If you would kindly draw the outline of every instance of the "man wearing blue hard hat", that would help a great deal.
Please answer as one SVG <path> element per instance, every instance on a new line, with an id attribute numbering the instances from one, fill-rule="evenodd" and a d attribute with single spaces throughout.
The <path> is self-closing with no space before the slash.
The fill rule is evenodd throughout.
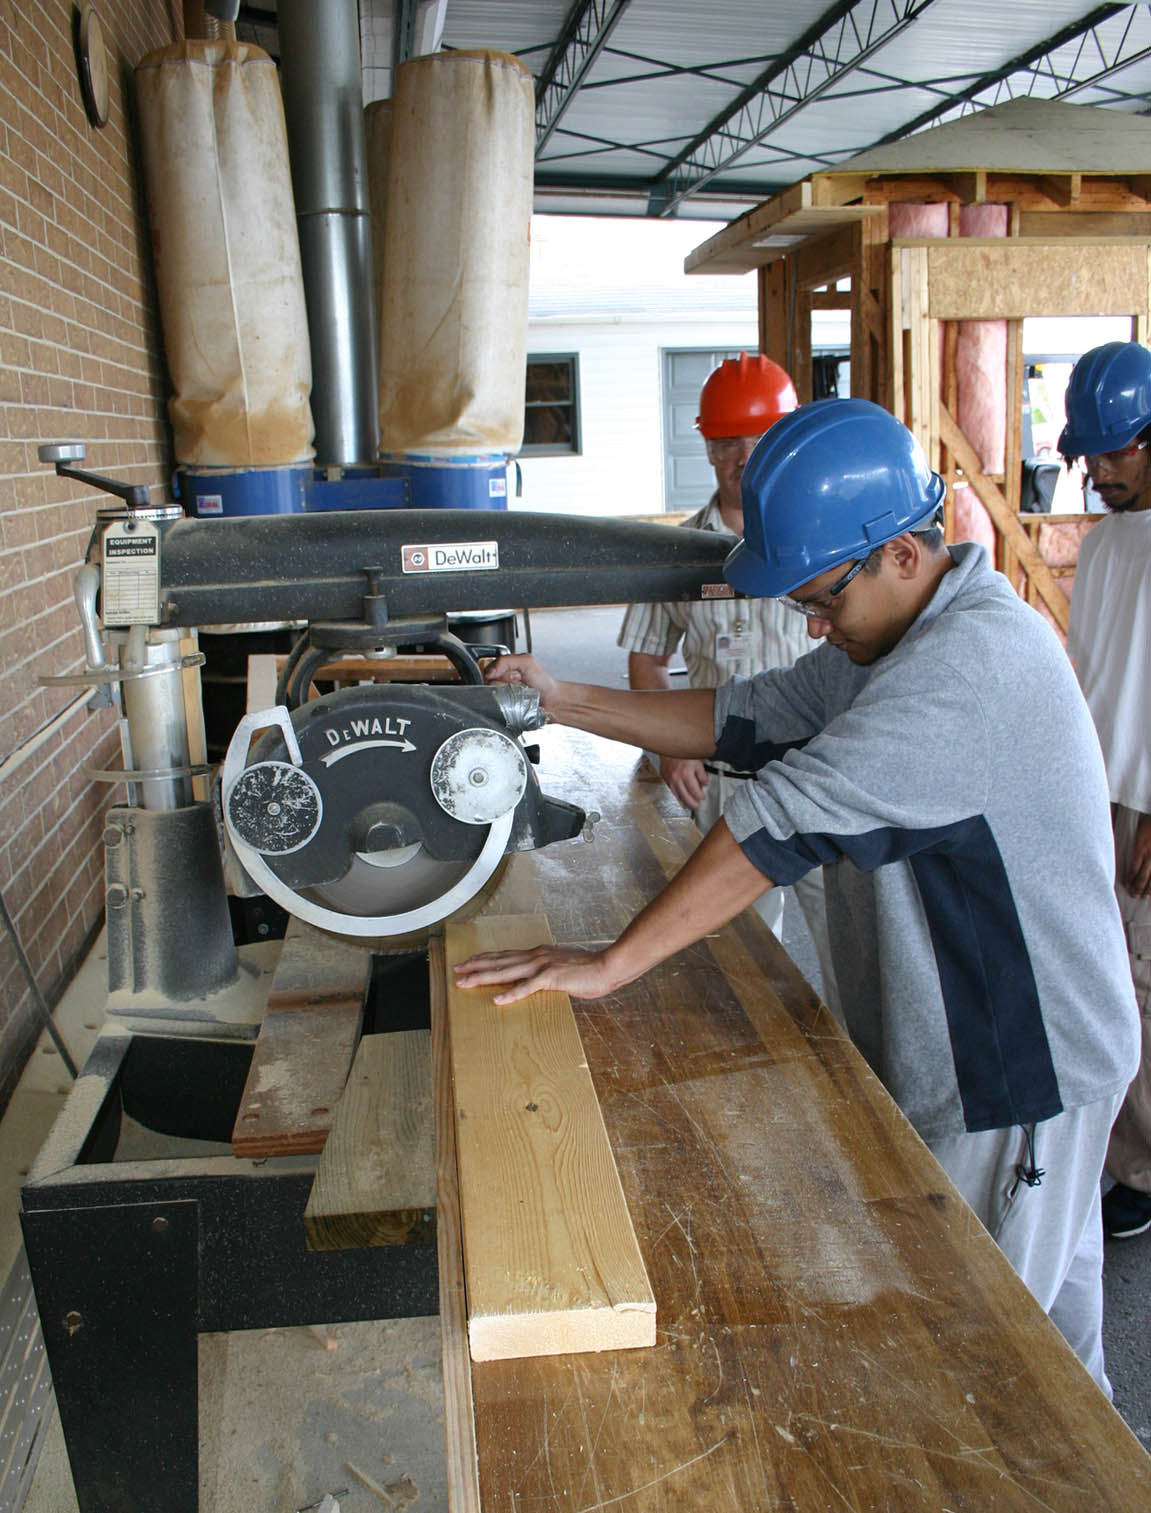
<path id="1" fill-rule="evenodd" d="M 1142 1020 L 1143 1057 L 1112 1131 L 1106 1165 L 1114 1184 L 1103 1197 L 1104 1230 L 1114 1238 L 1129 1238 L 1151 1230 L 1151 448 L 1151 354 L 1137 342 L 1109 342 L 1086 353 L 1073 369 L 1066 396 L 1067 421 L 1058 448 L 1070 464 L 1082 456 L 1090 482 L 1109 513 L 1083 540 L 1074 581 L 1068 647 L 1102 744 L 1111 800 L 1116 852 L 1116 895 L 1126 932 L 1131 971 Z"/>
<path id="2" fill-rule="evenodd" d="M 510 1002 L 543 987 L 600 998 L 727 922 L 765 889 L 824 866 L 828 921 L 842 1011 L 855 1043 L 1103 1390 L 1100 1179 L 1110 1127 L 1138 1061 L 1138 1020 L 1112 881 L 1112 847 L 1105 773 L 1090 715 L 1058 638 L 972 542 L 946 548 L 937 521 L 945 487 L 906 428 L 876 404 L 852 398 L 808 404 L 776 422 L 753 452 L 743 475 L 744 533 L 724 571 L 740 591 L 780 598 L 805 618 L 817 647 L 793 665 L 709 689 L 638 693 L 557 681 L 529 657 L 502 658 L 489 669 L 490 680 L 530 682 L 551 719 L 676 756 L 717 757 L 754 772 L 681 871 L 606 950 L 545 949 L 478 956 L 456 968 L 460 985 L 507 984 L 495 1001 Z M 1041 764 L 1075 775 L 1075 794 L 1056 826 L 1034 801 L 1033 774 Z"/>

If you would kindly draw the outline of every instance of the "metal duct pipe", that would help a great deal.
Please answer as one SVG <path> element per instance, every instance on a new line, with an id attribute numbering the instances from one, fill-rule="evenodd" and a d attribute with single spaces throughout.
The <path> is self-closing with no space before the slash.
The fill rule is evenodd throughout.
<path id="1" fill-rule="evenodd" d="M 278 9 L 282 87 L 307 306 L 313 374 L 312 405 L 317 465 L 347 465 L 375 461 L 378 439 L 376 322 L 371 267 L 371 225 L 368 199 L 357 0 L 280 0 Z"/>

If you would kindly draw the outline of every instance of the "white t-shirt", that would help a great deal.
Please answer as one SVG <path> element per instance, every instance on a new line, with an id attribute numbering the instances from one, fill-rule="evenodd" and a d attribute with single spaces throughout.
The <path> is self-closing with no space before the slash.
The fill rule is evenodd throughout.
<path id="1" fill-rule="evenodd" d="M 1074 581 L 1067 646 L 1102 745 L 1111 800 L 1142 813 L 1151 813 L 1151 510 L 1112 514 L 1095 526 L 1082 541 Z"/>

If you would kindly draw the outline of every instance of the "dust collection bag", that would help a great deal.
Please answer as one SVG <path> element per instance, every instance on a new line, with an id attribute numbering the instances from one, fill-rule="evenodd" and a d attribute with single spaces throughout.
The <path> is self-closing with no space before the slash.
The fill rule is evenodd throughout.
<path id="1" fill-rule="evenodd" d="M 282 103 L 274 62 L 256 46 L 220 41 L 188 41 L 148 53 L 135 70 L 152 245 L 166 358 L 173 390 L 169 408 L 178 463 L 208 467 L 280 466 L 305 462 L 312 458 L 311 371 L 306 310 Z"/>
<path id="2" fill-rule="evenodd" d="M 518 59 L 503 53 L 458 51 L 411 58 L 398 68 L 388 151 L 380 330 L 380 447 L 382 453 L 455 457 L 484 453 L 515 453 L 522 443 L 534 141 L 534 88 L 531 74 Z"/>

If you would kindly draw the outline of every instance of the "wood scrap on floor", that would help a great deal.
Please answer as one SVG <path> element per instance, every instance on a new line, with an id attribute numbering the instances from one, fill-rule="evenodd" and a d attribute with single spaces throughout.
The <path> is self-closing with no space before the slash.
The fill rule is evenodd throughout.
<path id="1" fill-rule="evenodd" d="M 327 1250 L 428 1241 L 434 1238 L 435 1178 L 430 1031 L 416 1030 L 362 1036 L 320 1161 L 305 1212 L 306 1239 L 309 1250 Z"/>
<path id="2" fill-rule="evenodd" d="M 496 1007 L 490 990 L 455 989 L 451 966 L 476 952 L 551 943 L 550 927 L 543 915 L 480 918 L 448 926 L 445 934 L 446 980 L 471 1355 L 477 1361 L 648 1346 L 655 1343 L 656 1308 L 567 994 L 545 992 L 513 1005 Z"/>

